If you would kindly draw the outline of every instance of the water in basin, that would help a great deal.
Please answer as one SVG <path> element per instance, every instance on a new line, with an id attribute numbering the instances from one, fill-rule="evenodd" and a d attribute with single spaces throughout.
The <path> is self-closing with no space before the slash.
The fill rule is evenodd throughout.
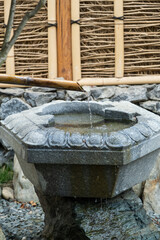
<path id="1" fill-rule="evenodd" d="M 55 115 L 55 123 L 54 127 L 65 131 L 66 132 L 71 132 L 69 133 L 78 132 L 82 134 L 93 133 L 109 133 L 118 131 L 129 127 L 134 125 L 134 123 L 130 121 L 122 121 L 124 122 L 118 121 L 109 121 L 105 120 L 103 116 L 97 115 L 93 115 L 92 113 L 92 123 L 91 121 L 89 113 L 71 113 L 67 114 Z"/>

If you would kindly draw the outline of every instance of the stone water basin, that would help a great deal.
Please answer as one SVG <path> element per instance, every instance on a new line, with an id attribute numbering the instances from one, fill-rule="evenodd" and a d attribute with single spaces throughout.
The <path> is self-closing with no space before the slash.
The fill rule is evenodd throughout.
<path id="1" fill-rule="evenodd" d="M 99 103 L 91 101 L 88 106 L 88 102 L 53 101 L 51 103 L 15 114 L 8 117 L 1 123 L 0 131 L 2 139 L 12 146 L 19 160 L 24 173 L 34 185 L 35 189 L 45 195 L 65 197 L 111 198 L 139 183 L 147 179 L 159 153 L 160 143 L 160 117 L 129 102 L 108 102 Z"/>

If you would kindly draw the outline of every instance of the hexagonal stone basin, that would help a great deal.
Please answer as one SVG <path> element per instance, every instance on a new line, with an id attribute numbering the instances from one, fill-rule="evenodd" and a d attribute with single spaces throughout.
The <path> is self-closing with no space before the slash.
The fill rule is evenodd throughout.
<path id="1" fill-rule="evenodd" d="M 8 117 L 1 123 L 0 132 L 1 138 L 7 142 L 14 150 L 17 156 L 23 171 L 26 176 L 34 185 L 35 189 L 45 213 L 45 224 L 44 235 L 48 237 L 48 231 L 55 240 L 55 234 L 58 230 L 61 234 L 63 230 L 69 229 L 73 236 L 71 229 L 75 231 L 74 206 L 74 202 L 72 197 L 89 198 L 111 198 L 121 193 L 135 185 L 147 179 L 158 157 L 160 146 L 160 117 L 137 106 L 128 102 L 106 102 L 102 103 L 90 102 L 90 109 L 92 113 L 92 127 L 91 129 L 88 102 L 72 102 L 56 101 Z M 76 224 L 76 236 L 78 229 L 82 235 L 82 231 Z M 74 239 L 89 239 L 75 237 Z"/>
<path id="2" fill-rule="evenodd" d="M 112 121 L 106 120 L 103 116 L 99 115 L 92 114 L 86 113 L 70 113 L 68 114 L 54 115 L 55 121 L 55 123 L 53 123 L 49 126 L 54 126 L 54 127 L 64 131 L 66 132 L 73 133 L 77 132 L 81 134 L 96 133 L 105 133 L 109 134 L 112 132 L 116 132 L 132 126 L 135 124 L 134 122 L 125 120 L 121 121 Z"/>
<path id="3" fill-rule="evenodd" d="M 15 150 L 23 170 L 25 174 L 39 191 L 41 191 L 43 196 L 80 197 L 96 197 L 107 198 L 113 197 L 139 183 L 147 179 L 159 153 L 160 143 L 160 117 L 129 102 L 112 102 L 108 101 L 102 103 L 91 101 L 90 106 L 92 117 L 93 127 L 90 133 L 90 120 L 88 102 L 55 101 L 48 104 L 35 108 L 7 117 L 2 123 L 0 130 L 1 137 Z"/>

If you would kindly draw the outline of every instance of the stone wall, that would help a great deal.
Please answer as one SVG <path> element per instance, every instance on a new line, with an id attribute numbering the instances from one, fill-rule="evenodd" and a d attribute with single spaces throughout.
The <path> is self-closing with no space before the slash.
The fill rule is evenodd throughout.
<path id="1" fill-rule="evenodd" d="M 124 100 L 129 101 L 157 114 L 160 115 L 160 85 L 153 84 L 151 85 L 146 85 L 132 86 L 126 85 L 116 86 L 94 87 L 88 87 L 87 92 L 81 92 L 51 89 L 52 88 L 42 88 L 38 87 L 26 88 L 16 88 L 0 89 L 0 119 L 3 120 L 8 116 L 15 113 L 34 107 L 56 100 L 69 100 L 73 101 L 75 100 L 86 101 L 91 100 L 100 101 L 104 101 L 109 99 L 112 101 L 117 101 Z M 158 161 L 156 166 L 151 175 L 151 179 L 140 185 L 135 187 L 135 191 L 144 198 L 144 205 L 148 211 L 154 211 L 160 214 L 160 206 L 157 200 L 160 196 L 159 163 L 160 161 Z M 13 160 L 13 152 L 10 148 L 5 142 L 1 140 L 0 149 L 0 166 Z M 151 196 L 153 196 L 151 200 Z"/>

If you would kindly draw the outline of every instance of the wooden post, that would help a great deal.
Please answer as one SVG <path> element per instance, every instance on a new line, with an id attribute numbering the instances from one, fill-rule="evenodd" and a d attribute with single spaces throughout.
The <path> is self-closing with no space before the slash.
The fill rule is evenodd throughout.
<path id="1" fill-rule="evenodd" d="M 79 22 L 77 23 L 73 23 L 72 26 L 72 62 L 73 76 L 73 80 L 76 81 L 80 79 L 81 79 L 81 63 L 80 46 L 80 25 L 78 24 Z M 71 19 L 74 21 L 76 21 L 80 19 L 80 4 L 79 0 L 71 0 Z"/>
<path id="2" fill-rule="evenodd" d="M 6 60 L 6 73 L 8 74 L 15 75 L 15 68 L 14 53 L 14 48 L 13 46 L 8 54 L 8 56 Z M 8 22 L 9 14 L 10 12 L 11 0 L 4 0 L 4 22 L 7 26 Z M 13 35 L 13 31 L 12 29 L 11 36 L 12 37 Z"/>
<path id="3" fill-rule="evenodd" d="M 63 77 L 67 80 L 72 79 L 72 53 L 71 48 L 72 50 L 71 41 L 71 0 L 57 0 L 57 52 L 58 58 L 57 56 L 58 68 L 58 77 Z"/>
<path id="4" fill-rule="evenodd" d="M 120 78 L 124 76 L 124 31 L 123 16 L 124 12 L 123 11 L 123 0 L 114 0 L 114 8 L 115 26 L 115 77 Z M 121 18 L 122 16 L 122 19 L 118 19 L 116 18 Z"/>
<path id="5" fill-rule="evenodd" d="M 49 26 L 48 31 L 48 77 L 51 79 L 53 79 L 57 77 L 57 47 L 56 30 L 56 26 Z M 48 23 L 51 24 L 55 24 L 56 22 L 56 0 L 48 0 Z"/>

